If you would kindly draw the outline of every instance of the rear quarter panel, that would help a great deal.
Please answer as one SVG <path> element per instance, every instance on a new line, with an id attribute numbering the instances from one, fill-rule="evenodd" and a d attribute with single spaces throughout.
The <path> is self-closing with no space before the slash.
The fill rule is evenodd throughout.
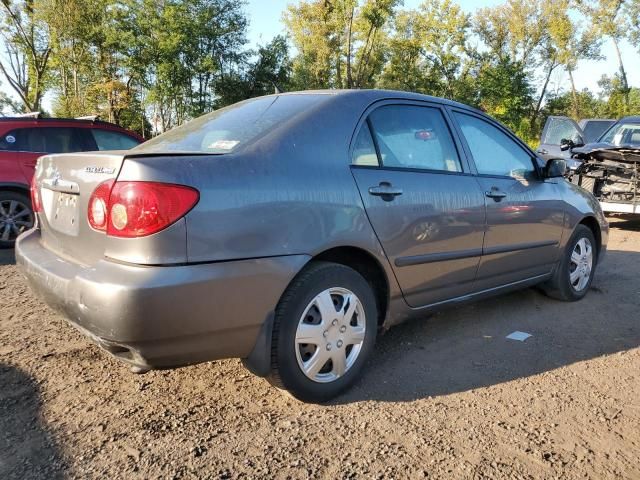
<path id="1" fill-rule="evenodd" d="M 367 217 L 349 165 L 348 150 L 354 129 L 362 113 L 370 102 L 361 96 L 339 95 L 277 129 L 238 153 L 218 156 L 129 157 L 124 164 L 118 180 L 135 180 L 142 179 L 190 185 L 200 190 L 200 201 L 186 217 L 188 263 L 210 262 L 304 254 L 313 256 L 334 247 L 349 246 L 363 249 L 374 255 L 386 271 L 393 296 L 394 288 L 393 273 Z"/>

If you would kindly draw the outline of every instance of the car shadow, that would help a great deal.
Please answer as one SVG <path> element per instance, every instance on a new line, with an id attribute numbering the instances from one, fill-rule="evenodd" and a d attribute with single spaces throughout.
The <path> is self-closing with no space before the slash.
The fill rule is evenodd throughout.
<path id="1" fill-rule="evenodd" d="M 438 313 L 430 318 L 415 320 L 391 329 L 380 338 L 365 373 L 355 387 L 332 403 L 340 404 L 369 400 L 396 402 L 450 394 L 489 386 L 538 374 L 586 360 L 631 349 L 640 346 L 640 291 L 637 283 L 640 273 L 640 253 L 624 251 L 611 251 L 600 266 L 589 294 L 581 302 L 567 303 L 550 299 L 536 289 L 529 289 Z M 524 342 L 504 338 L 515 330 L 533 335 Z"/>
<path id="2" fill-rule="evenodd" d="M 51 434 L 45 424 L 40 413 L 41 401 L 39 389 L 34 379 L 18 368 L 0 363 L 0 478 L 4 480 L 15 479 L 64 479 L 64 461 Z"/>
<path id="3" fill-rule="evenodd" d="M 640 231 L 640 215 L 630 215 L 624 216 L 613 216 L 606 218 L 610 223 L 610 227 L 613 229 L 617 229 L 631 231 Z"/>
<path id="4" fill-rule="evenodd" d="M 15 264 L 15 254 L 13 249 L 3 249 L 1 250 L 0 251 L 0 266 L 9 265 Z"/>

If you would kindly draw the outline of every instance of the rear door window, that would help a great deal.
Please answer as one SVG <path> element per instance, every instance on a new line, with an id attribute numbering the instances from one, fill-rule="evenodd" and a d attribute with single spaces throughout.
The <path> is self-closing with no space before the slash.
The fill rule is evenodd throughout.
<path id="1" fill-rule="evenodd" d="M 119 132 L 103 129 L 90 129 L 91 133 L 93 136 L 97 149 L 101 151 L 106 150 L 128 150 L 140 144 L 140 141 L 128 135 Z"/>
<path id="2" fill-rule="evenodd" d="M 443 115 L 438 108 L 407 105 L 388 105 L 376 109 L 369 117 L 383 166 L 388 167 L 421 169 L 437 171 L 462 172 L 460 160 L 452 137 Z"/>
<path id="3" fill-rule="evenodd" d="M 352 164 L 360 166 L 379 166 L 379 164 L 374 142 L 371 133 L 368 122 L 365 122 L 362 126 L 355 140 L 352 156 Z"/>
<path id="4" fill-rule="evenodd" d="M 28 128 L 23 130 L 23 137 L 21 141 L 21 150 L 29 152 L 46 153 L 62 153 L 77 152 L 85 150 L 81 136 L 77 133 L 77 129 L 68 127 L 41 127 L 39 128 Z"/>
<path id="5" fill-rule="evenodd" d="M 20 130 L 13 130 L 0 137 L 0 151 L 18 151 L 18 139 L 20 134 Z"/>

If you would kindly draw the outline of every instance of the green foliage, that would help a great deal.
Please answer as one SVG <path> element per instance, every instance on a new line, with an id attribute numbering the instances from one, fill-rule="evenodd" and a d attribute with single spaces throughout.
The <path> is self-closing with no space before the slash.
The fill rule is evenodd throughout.
<path id="1" fill-rule="evenodd" d="M 386 88 L 417 91 L 436 96 L 466 100 L 469 85 L 467 45 L 470 25 L 470 18 L 461 8 L 450 0 L 427 0 L 416 10 L 401 11 L 396 15 L 393 33 L 387 38 L 387 63 L 378 82 L 379 86 Z"/>
<path id="2" fill-rule="evenodd" d="M 240 0 L 0 0 L 0 30 L 6 51 L 0 57 L 0 71 L 18 96 L 18 101 L 0 97 L 0 108 L 22 111 L 40 109 L 44 93 L 53 92 L 53 113 L 59 117 L 96 114 L 146 135 L 171 128 L 204 113 L 244 99 L 283 90 L 322 88 L 384 88 L 415 91 L 456 100 L 481 108 L 505 123 L 530 143 L 535 143 L 546 114 L 614 117 L 640 112 L 640 90 L 629 87 L 621 57 L 618 71 L 602 78 L 599 95 L 576 89 L 573 75 L 580 60 L 599 59 L 602 41 L 611 41 L 619 52 L 619 43 L 626 39 L 640 49 L 640 0 L 506 0 L 492 7 L 479 9 L 473 14 L 465 13 L 455 0 L 425 0 L 415 9 L 404 9 L 402 0 L 303 0 L 290 4 L 282 17 L 288 33 L 250 51 L 246 45 L 247 19 Z M 568 74 L 570 91 L 549 92 L 554 73 L 564 70 Z"/>
<path id="3" fill-rule="evenodd" d="M 247 63 L 245 68 L 232 75 L 227 76 L 219 82 L 216 88 L 217 97 L 215 101 L 215 108 L 219 108 L 245 99 L 274 93 L 276 90 L 285 91 L 289 89 L 291 82 L 291 61 L 289 55 L 289 48 L 286 38 L 281 36 L 276 36 L 271 42 L 264 46 L 260 46 L 256 52 L 250 52 L 256 60 Z"/>
<path id="4" fill-rule="evenodd" d="M 1 0 L 0 35 L 3 41 L 6 55 L 0 62 L 0 70 L 9 85 L 18 96 L 21 104 L 19 108 L 23 111 L 38 111 L 49 82 L 48 71 L 51 52 L 51 38 L 50 29 L 46 19 L 41 13 L 43 9 L 43 0 Z"/>
<path id="5" fill-rule="evenodd" d="M 293 65 L 295 82 L 294 86 L 299 89 L 324 88 L 365 88 L 373 86 L 384 65 L 384 52 L 385 28 L 393 17 L 400 0 L 366 0 L 362 2 L 355 0 L 305 0 L 296 5 L 290 5 L 285 13 L 283 18 L 293 44 L 298 52 Z"/>
<path id="6" fill-rule="evenodd" d="M 522 63 L 505 58 L 494 62 L 488 61 L 482 63 L 477 74 L 477 89 L 474 104 L 497 119 L 504 123 L 525 138 L 529 136 L 527 118 L 531 108 L 533 90 L 528 80 L 527 74 Z"/>

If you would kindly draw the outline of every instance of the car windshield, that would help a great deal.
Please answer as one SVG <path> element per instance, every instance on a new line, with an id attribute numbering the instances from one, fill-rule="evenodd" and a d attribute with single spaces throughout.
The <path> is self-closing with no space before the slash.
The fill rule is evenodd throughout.
<path id="1" fill-rule="evenodd" d="M 245 101 L 217 110 L 169 131 L 133 149 L 133 153 L 147 153 L 180 152 L 222 154 L 229 153 L 244 145 L 278 125 L 317 105 L 327 95 L 319 94 L 297 94 L 293 95 L 268 96 Z"/>
<path id="2" fill-rule="evenodd" d="M 605 134 L 600 141 L 602 142 L 611 144 L 615 146 L 628 145 L 636 145 L 640 146 L 640 123 L 636 122 L 630 123 L 620 123 L 615 125 L 607 132 Z"/>

